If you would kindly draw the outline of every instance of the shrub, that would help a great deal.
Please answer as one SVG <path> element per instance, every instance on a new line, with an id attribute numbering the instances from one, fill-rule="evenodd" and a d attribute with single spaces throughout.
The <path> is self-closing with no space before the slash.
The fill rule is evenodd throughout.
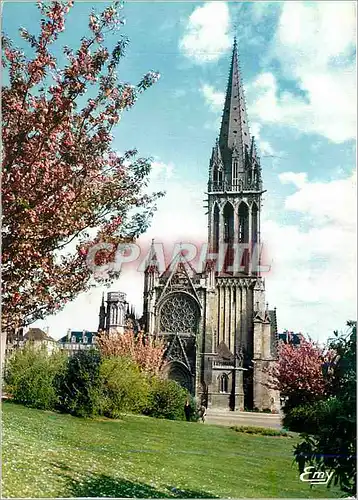
<path id="1" fill-rule="evenodd" d="M 172 420 L 184 420 L 185 417 L 184 412 L 184 407 L 186 399 L 188 396 L 186 391 L 177 383 L 171 380 L 164 380 L 156 377 L 152 377 L 148 400 L 148 405 L 144 412 L 147 415 L 157 418 L 164 418 Z"/>
<path id="2" fill-rule="evenodd" d="M 57 378 L 57 385 L 59 393 L 59 403 L 58 410 L 77 416 L 84 417 L 90 417 L 100 413 L 102 402 L 102 391 L 100 373 L 101 356 L 97 350 L 91 349 L 91 350 L 81 351 L 69 357 L 65 372 Z"/>
<path id="3" fill-rule="evenodd" d="M 141 413 L 148 407 L 149 385 L 149 380 L 140 370 L 139 366 L 134 363 L 131 359 L 124 357 L 113 356 L 103 360 L 100 369 L 100 373 L 103 389 L 103 396 L 101 412 L 106 416 L 112 418 L 117 418 L 121 412 L 126 412 Z"/>
<path id="4" fill-rule="evenodd" d="M 6 369 L 4 378 L 5 386 L 5 391 L 12 395 L 14 401 L 30 407 L 49 410 L 55 408 L 58 403 L 58 396 L 55 384 L 55 380 L 65 368 L 65 362 L 66 358 L 64 354 L 60 352 L 49 354 L 45 347 L 41 348 L 36 348 L 32 343 L 27 343 L 23 349 L 17 350 L 9 360 Z"/>
<path id="5" fill-rule="evenodd" d="M 288 433 L 284 431 L 261 427 L 249 426 L 234 426 L 230 428 L 237 432 L 251 434 L 261 435 L 268 436 L 289 437 L 291 437 Z"/>
<path id="6" fill-rule="evenodd" d="M 308 432 L 308 433 L 312 432 L 316 425 L 313 425 L 314 413 L 316 408 L 320 406 L 322 402 L 317 402 L 319 403 L 307 404 L 296 407 L 288 411 L 284 416 L 282 422 L 285 429 L 295 432 Z"/>

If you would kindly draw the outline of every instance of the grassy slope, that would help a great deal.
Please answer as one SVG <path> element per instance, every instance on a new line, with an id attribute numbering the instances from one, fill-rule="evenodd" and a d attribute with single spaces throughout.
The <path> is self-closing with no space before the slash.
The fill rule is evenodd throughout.
<path id="1" fill-rule="evenodd" d="M 29 409 L 6 402 L 2 407 L 3 417 L 3 497 L 44 497 L 93 496 L 155 498 L 170 497 L 197 498 L 262 497 L 326 497 L 334 495 L 324 486 L 315 486 L 312 490 L 308 485 L 299 481 L 297 470 L 292 463 L 292 448 L 295 442 L 294 438 L 245 435 L 223 427 L 182 422 L 173 422 L 142 417 L 126 416 L 120 421 L 86 421 L 69 416 Z"/>

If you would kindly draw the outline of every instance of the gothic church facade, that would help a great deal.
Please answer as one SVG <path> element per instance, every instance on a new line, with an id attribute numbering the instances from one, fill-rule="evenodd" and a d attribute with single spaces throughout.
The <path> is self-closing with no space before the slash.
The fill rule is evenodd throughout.
<path id="1" fill-rule="evenodd" d="M 265 300 L 265 284 L 258 267 L 254 265 L 253 255 L 260 244 L 260 220 L 263 190 L 260 160 L 255 145 L 254 138 L 250 138 L 245 102 L 238 64 L 237 49 L 235 40 L 220 132 L 210 158 L 207 201 L 208 205 L 208 247 L 213 254 L 226 247 L 224 263 L 221 267 L 209 262 L 204 271 L 199 273 L 182 256 L 178 256 L 164 273 L 160 273 L 154 257 L 145 271 L 143 320 L 146 333 L 164 337 L 167 344 L 165 371 L 166 376 L 178 382 L 209 407 L 228 408 L 234 410 L 253 409 L 274 411 L 278 409 L 280 395 L 265 385 L 268 368 L 275 362 L 277 333 L 276 310 L 268 310 Z M 246 249 L 242 258 L 240 270 L 233 265 L 237 243 L 243 245 Z M 260 260 L 256 251 L 256 260 Z"/>

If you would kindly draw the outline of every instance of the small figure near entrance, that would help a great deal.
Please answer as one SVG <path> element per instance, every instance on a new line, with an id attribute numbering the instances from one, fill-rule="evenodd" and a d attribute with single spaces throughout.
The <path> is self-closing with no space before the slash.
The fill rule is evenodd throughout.
<path id="1" fill-rule="evenodd" d="M 184 410 L 185 416 L 187 421 L 190 421 L 191 412 L 191 408 L 189 399 L 187 399 L 185 403 Z"/>
<path id="2" fill-rule="evenodd" d="M 203 424 L 204 422 L 205 424 L 206 412 L 206 408 L 203 403 L 202 403 L 199 409 L 199 416 Z"/>

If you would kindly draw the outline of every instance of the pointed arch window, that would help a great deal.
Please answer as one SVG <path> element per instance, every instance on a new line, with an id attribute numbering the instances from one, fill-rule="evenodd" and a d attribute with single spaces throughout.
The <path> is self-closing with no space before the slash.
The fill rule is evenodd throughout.
<path id="1" fill-rule="evenodd" d="M 249 212 L 248 207 L 246 203 L 242 202 L 239 207 L 239 243 L 248 243 L 249 235 Z"/>
<path id="2" fill-rule="evenodd" d="M 232 206 L 231 203 L 226 203 L 224 210 L 224 241 L 225 243 L 229 243 L 233 242 L 234 238 L 234 211 Z"/>
<path id="3" fill-rule="evenodd" d="M 236 158 L 233 159 L 232 170 L 232 174 L 233 186 L 236 187 L 238 186 L 238 179 L 239 175 L 238 166 L 238 159 Z"/>
<path id="4" fill-rule="evenodd" d="M 219 228 L 220 212 L 219 208 L 217 204 L 216 203 L 214 207 L 213 218 L 213 251 L 217 253 L 218 252 L 219 244 Z"/>
<path id="5" fill-rule="evenodd" d="M 258 239 L 258 208 L 256 203 L 253 203 L 252 210 L 252 241 L 253 245 L 257 243 Z"/>
<path id="6" fill-rule="evenodd" d="M 118 323 L 118 308 L 117 304 L 113 304 L 111 305 L 110 314 L 110 324 L 113 325 L 117 325 Z"/>
<path id="7" fill-rule="evenodd" d="M 229 391 L 229 378 L 227 374 L 222 374 L 219 379 L 219 392 L 222 393 L 228 393 Z"/>

